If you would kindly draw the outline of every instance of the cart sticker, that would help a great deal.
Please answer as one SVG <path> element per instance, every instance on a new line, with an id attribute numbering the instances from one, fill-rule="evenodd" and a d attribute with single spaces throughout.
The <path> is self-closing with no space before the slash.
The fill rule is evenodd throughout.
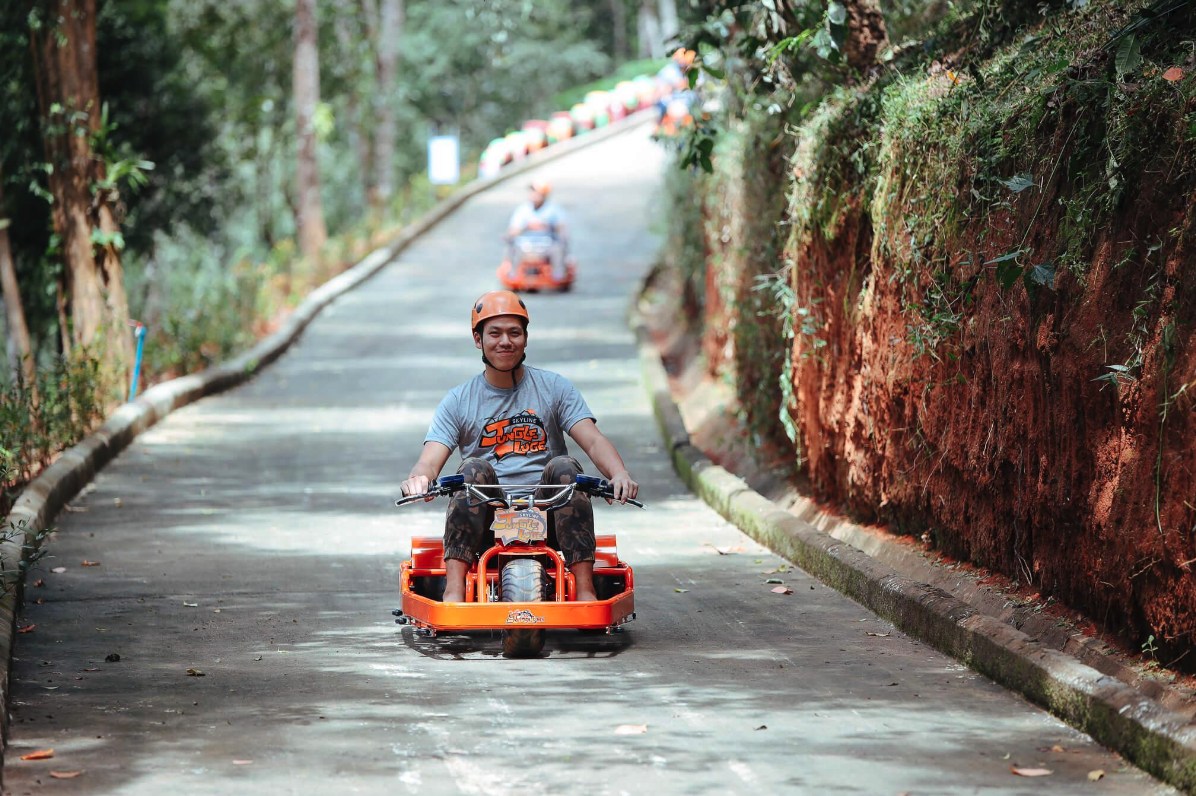
<path id="1" fill-rule="evenodd" d="M 506 546 L 518 542 L 527 544 L 547 540 L 547 516 L 542 510 L 534 508 L 515 510 L 500 510 L 495 512 L 495 517 L 491 527 L 496 539 Z"/>
<path id="2" fill-rule="evenodd" d="M 526 609 L 520 609 L 509 612 L 506 620 L 506 624 L 542 623 L 545 621 L 544 617 L 538 616 Z"/>

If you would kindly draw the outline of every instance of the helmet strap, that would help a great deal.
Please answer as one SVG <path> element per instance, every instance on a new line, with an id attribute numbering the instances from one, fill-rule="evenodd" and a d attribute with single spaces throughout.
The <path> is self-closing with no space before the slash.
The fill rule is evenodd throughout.
<path id="1" fill-rule="evenodd" d="M 522 355 L 520 360 L 516 365 L 511 368 L 506 370 L 500 369 L 493 365 L 483 352 L 482 359 L 484 365 L 499 372 L 510 373 L 512 382 L 512 389 L 517 389 L 518 383 L 515 378 L 515 373 L 523 364 L 526 360 L 526 352 Z"/>

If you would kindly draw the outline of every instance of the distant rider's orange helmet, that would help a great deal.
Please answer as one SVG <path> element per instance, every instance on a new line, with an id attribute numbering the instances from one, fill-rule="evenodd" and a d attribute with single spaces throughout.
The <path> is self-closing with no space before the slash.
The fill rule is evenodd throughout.
<path id="1" fill-rule="evenodd" d="M 531 321 L 525 303 L 514 292 L 507 290 L 499 290 L 485 293 L 474 302 L 471 314 L 471 329 L 476 333 L 480 333 L 480 326 L 487 320 L 494 317 L 505 315 L 512 315 L 522 318 L 524 327 Z"/>
<path id="2" fill-rule="evenodd" d="M 531 190 L 542 195 L 542 196 L 546 197 L 552 192 L 552 186 L 549 181 L 540 179 L 532 182 L 530 186 Z"/>
<path id="3" fill-rule="evenodd" d="M 693 63 L 696 57 L 696 51 L 685 48 L 679 48 L 673 52 L 672 57 L 674 61 L 684 68 L 690 67 Z"/>

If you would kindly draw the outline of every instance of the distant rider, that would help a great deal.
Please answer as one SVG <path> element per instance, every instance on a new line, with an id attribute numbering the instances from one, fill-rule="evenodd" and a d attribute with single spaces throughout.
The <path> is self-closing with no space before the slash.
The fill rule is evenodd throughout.
<path id="1" fill-rule="evenodd" d="M 553 278 L 559 282 L 567 278 L 568 232 L 564 213 L 556 203 L 548 200 L 553 188 L 545 179 L 531 182 L 529 198 L 514 209 L 504 238 L 512 244 L 508 256 L 512 264 L 517 264 L 516 256 L 519 240 L 544 241 L 550 248 L 550 259 L 553 271 Z"/>
<path id="2" fill-rule="evenodd" d="M 484 371 L 451 390 L 438 405 L 420 455 L 401 487 L 404 495 L 424 494 L 456 449 L 463 459 L 458 470 L 470 484 L 570 484 L 583 470 L 578 460 L 569 455 L 563 434 L 568 434 L 612 485 L 614 498 L 621 502 L 637 497 L 638 487 L 612 442 L 600 431 L 586 403 L 571 381 L 558 374 L 524 364 L 529 316 L 524 302 L 509 290 L 484 293 L 472 306 L 471 324 L 475 346 L 483 352 Z M 444 539 L 446 574 L 445 603 L 465 600 L 465 578 L 478 556 L 494 542 L 489 533 L 495 509 L 470 505 L 466 492 L 454 494 L 447 511 Z M 549 514 L 549 523 L 567 565 L 574 576 L 578 601 L 595 601 L 593 573 L 596 544 L 591 497 L 578 490 L 569 504 Z"/>
<path id="3" fill-rule="evenodd" d="M 685 48 L 678 48 L 672 53 L 669 62 L 657 72 L 656 80 L 662 94 L 656 103 L 658 114 L 656 134 L 670 136 L 675 135 L 680 127 L 688 126 L 692 121 L 692 111 L 696 98 L 696 92 L 690 87 L 689 74 L 694 67 L 696 52 Z M 697 81 L 701 83 L 701 75 L 699 71 Z"/>

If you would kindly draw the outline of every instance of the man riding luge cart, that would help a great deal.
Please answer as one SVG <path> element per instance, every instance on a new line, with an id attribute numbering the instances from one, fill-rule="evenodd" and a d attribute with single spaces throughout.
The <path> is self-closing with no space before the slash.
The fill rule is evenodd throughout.
<path id="1" fill-rule="evenodd" d="M 552 185 L 543 179 L 531 183 L 529 198 L 515 208 L 503 238 L 508 242 L 507 254 L 496 272 L 502 286 L 514 291 L 536 292 L 542 290 L 567 291 L 571 289 L 576 277 L 576 265 L 569 253 L 569 234 L 564 211 L 550 199 Z"/>
<path id="2" fill-rule="evenodd" d="M 419 458 L 402 484 L 403 504 L 443 496 L 450 497 L 443 539 L 414 538 L 412 558 L 402 569 L 403 620 L 429 632 L 448 629 L 533 628 L 503 635 L 506 654 L 538 654 L 545 627 L 611 629 L 634 617 L 631 568 L 617 559 L 614 536 L 596 537 L 591 496 L 632 504 L 639 490 L 613 443 L 598 428 L 591 410 L 572 383 L 559 374 L 525 365 L 529 318 L 525 303 L 511 291 L 492 291 L 481 296 L 472 306 L 471 323 L 475 346 L 482 351 L 483 372 L 450 391 L 438 405 Z M 565 434 L 575 441 L 607 480 L 584 476 L 580 462 L 568 454 Z M 463 458 L 456 475 L 436 480 L 454 450 Z M 442 595 L 434 594 L 439 583 L 444 583 Z"/>

